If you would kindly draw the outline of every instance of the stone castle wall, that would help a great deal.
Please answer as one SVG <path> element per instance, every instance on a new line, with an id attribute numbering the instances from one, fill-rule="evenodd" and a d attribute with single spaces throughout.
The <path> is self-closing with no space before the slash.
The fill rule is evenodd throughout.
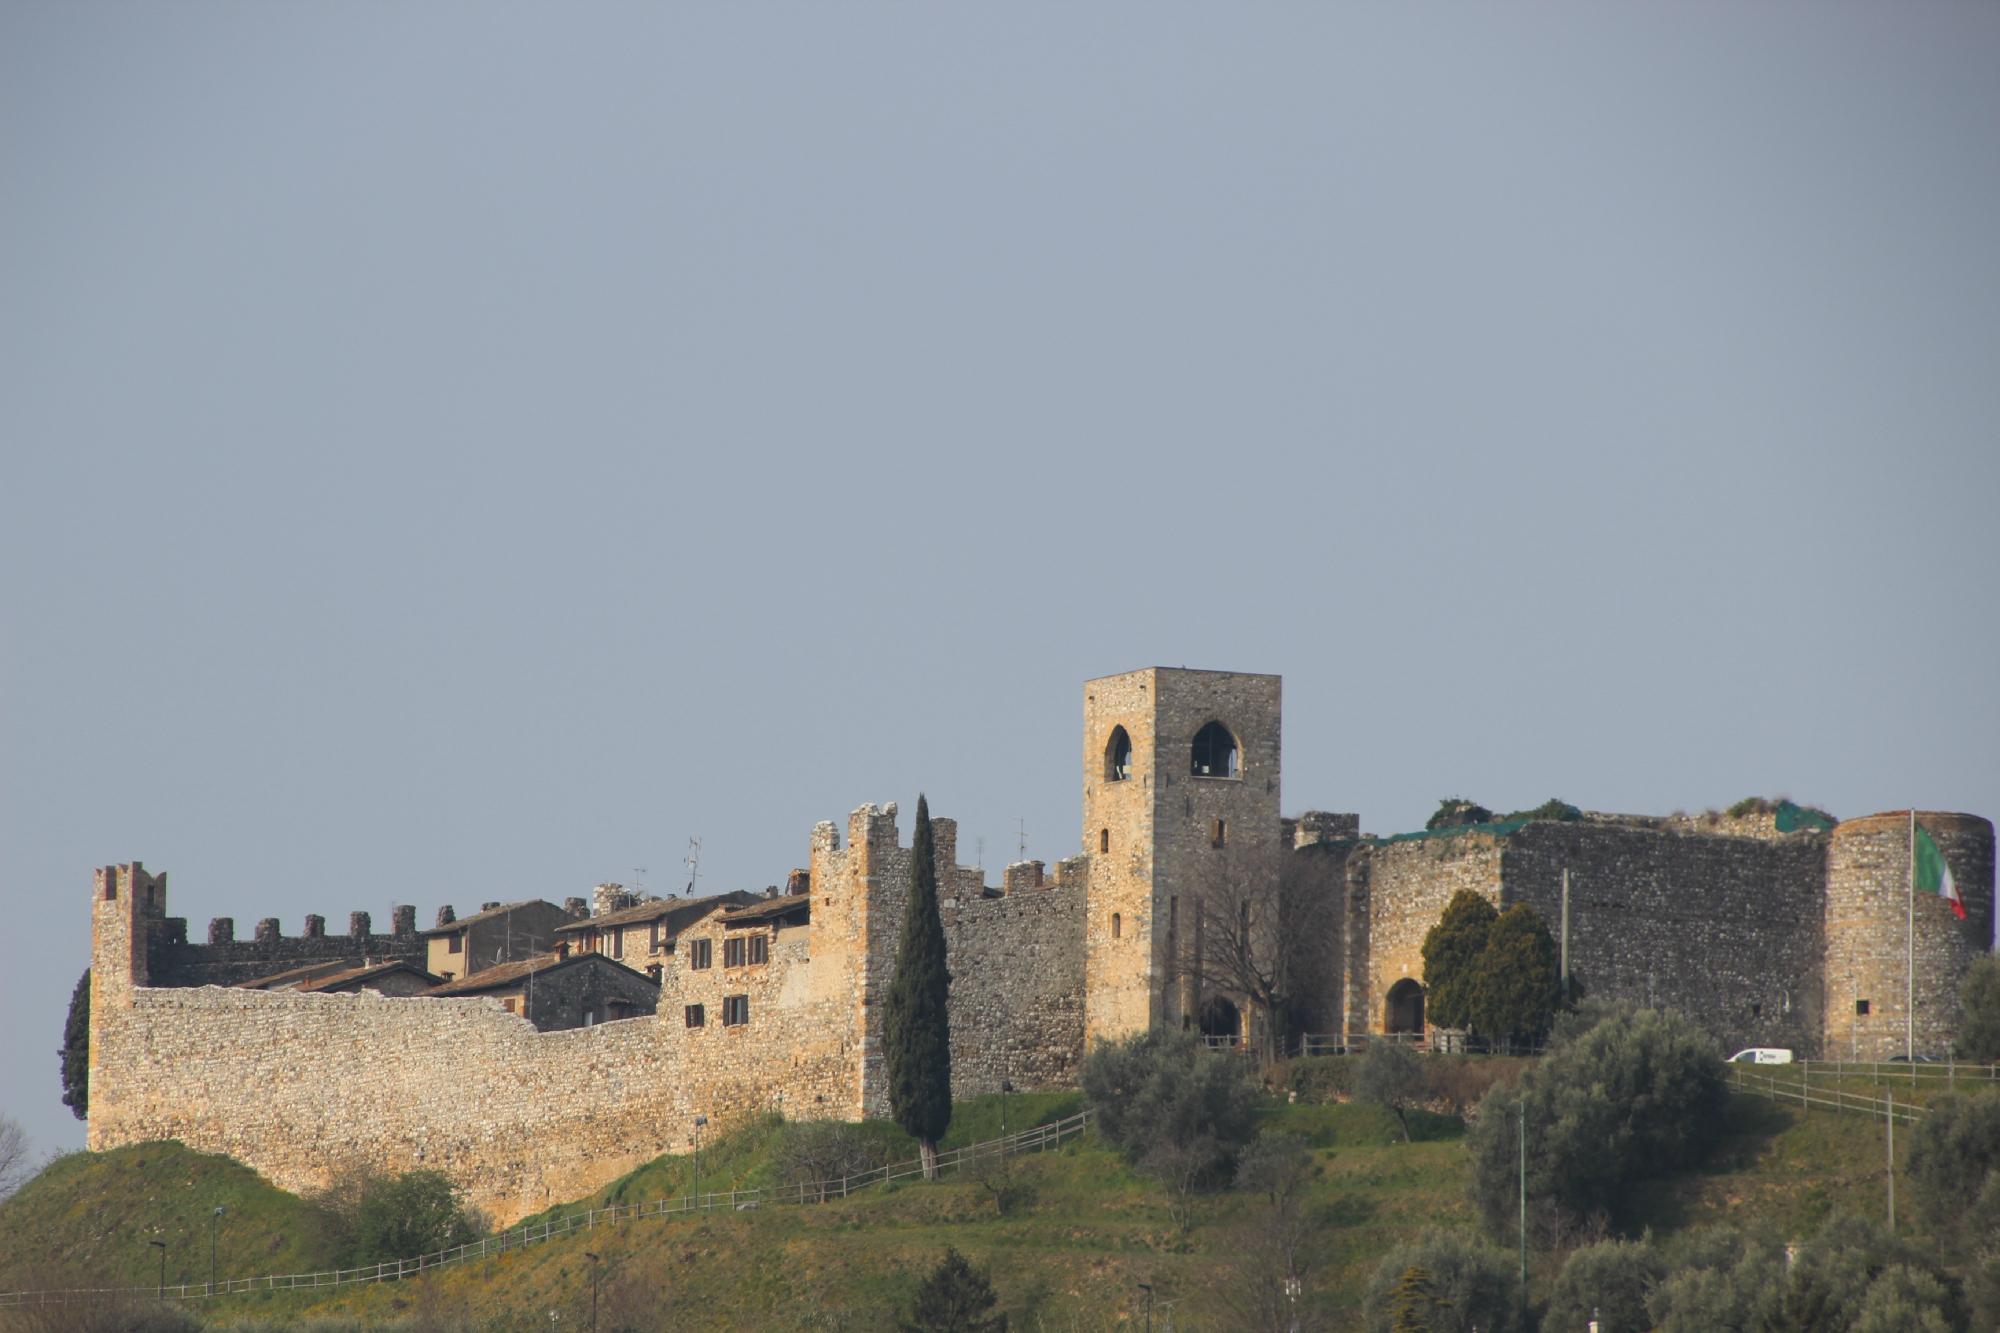
<path id="1" fill-rule="evenodd" d="M 398 908 L 391 934 L 374 933 L 369 912 L 350 912 L 347 931 L 328 935 L 323 916 L 307 915 L 301 935 L 283 935 L 277 917 L 260 920 L 251 939 L 237 938 L 233 917 L 211 919 L 205 943 L 190 942 L 184 918 L 160 918 L 149 932 L 149 971 L 157 985 L 174 986 L 235 985 L 311 964 L 349 959 L 373 962 L 404 960 L 422 967 L 425 963 L 424 940 L 416 933 L 413 907 Z"/>
<path id="2" fill-rule="evenodd" d="M 1570 870 L 1570 965 L 1589 995 L 1678 1008 L 1734 1048 L 1753 1045 L 1786 1047 L 1817 1057 L 1820 1044 L 1826 836 L 1816 832 L 1731 836 L 1598 822 L 1532 822 L 1502 842 L 1501 877 L 1505 902 L 1527 902 L 1560 939 L 1562 871 Z"/>
<path id="3" fill-rule="evenodd" d="M 1913 1032 L 1916 1053 L 1940 1054 L 1960 1022 L 1958 986 L 1967 968 L 1989 948 L 1994 922 L 1994 835 L 1992 823 L 1976 816 L 1918 811 L 1914 818 L 1934 838 L 1950 866 L 1969 913 L 1962 923 L 1938 895 L 1910 893 L 1909 813 L 1900 812 L 1841 822 L 1828 837 L 1825 919 L 1824 1004 L 1828 1056 L 1881 1061 L 1904 1052 Z M 1915 925 L 1914 970 L 1911 966 L 1912 917 Z M 1912 982 L 1914 986 L 1914 1024 L 1910 1022 Z"/>

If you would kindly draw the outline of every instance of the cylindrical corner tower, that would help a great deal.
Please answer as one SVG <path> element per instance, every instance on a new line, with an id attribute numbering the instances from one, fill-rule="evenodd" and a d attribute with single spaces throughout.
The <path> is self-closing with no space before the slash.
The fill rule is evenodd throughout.
<path id="1" fill-rule="evenodd" d="M 1833 1059 L 1887 1060 L 1913 1046 L 1916 1055 L 1945 1056 L 1960 1022 L 1959 991 L 1966 971 L 1990 948 L 1994 921 L 1994 827 L 1987 819 L 1963 814 L 1917 811 L 1913 818 L 1941 850 L 1967 912 L 1963 922 L 1936 892 L 1911 891 L 1911 815 L 1906 810 L 1840 822 L 1829 836 L 1825 904 L 1825 1020 L 1821 1055 Z"/>

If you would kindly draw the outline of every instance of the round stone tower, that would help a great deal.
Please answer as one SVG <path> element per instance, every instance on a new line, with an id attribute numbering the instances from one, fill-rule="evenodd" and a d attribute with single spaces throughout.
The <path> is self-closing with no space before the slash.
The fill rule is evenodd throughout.
<path id="1" fill-rule="evenodd" d="M 1911 815 L 1903 810 L 1840 822 L 1829 835 L 1825 902 L 1825 1024 L 1821 1056 L 1832 1059 L 1885 1060 L 1904 1053 L 1913 1026 L 1915 1053 L 1944 1057 L 1959 1027 L 1959 987 L 1968 968 L 1991 947 L 1994 918 L 1994 827 L 1987 819 L 1963 814 L 1917 811 L 1914 820 L 1938 844 L 1968 913 L 1962 922 L 1939 894 L 1920 890 L 1911 898 Z M 1914 984 L 1914 1024 L 1908 1001 Z M 1912 908 L 1914 916 L 1914 970 L 1912 958 Z"/>

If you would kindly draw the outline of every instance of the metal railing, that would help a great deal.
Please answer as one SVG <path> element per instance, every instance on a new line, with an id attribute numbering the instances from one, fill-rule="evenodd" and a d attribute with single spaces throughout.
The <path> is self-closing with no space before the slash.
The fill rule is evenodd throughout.
<path id="1" fill-rule="evenodd" d="M 1891 1090 L 1881 1096 L 1871 1096 L 1842 1089 L 1837 1082 L 1814 1087 L 1808 1077 L 1790 1079 L 1766 1071 L 1793 1066 L 1760 1066 L 1730 1064 L 1731 1082 L 1737 1089 L 1758 1094 L 1781 1104 L 1795 1104 L 1805 1109 L 1814 1107 L 1889 1118 L 1901 1123 L 1911 1123 L 1929 1111 L 1928 1107 L 1918 1103 L 1896 1101 Z"/>
<path id="2" fill-rule="evenodd" d="M 0 1309 L 85 1302 L 152 1298 L 179 1301 L 258 1292 L 316 1290 L 394 1281 L 459 1264 L 496 1257 L 575 1232 L 637 1219 L 676 1217 L 716 1211 L 742 1211 L 780 1204 L 821 1203 L 870 1187 L 923 1175 L 922 1159 L 912 1159 L 849 1175 L 779 1187 L 711 1192 L 625 1204 L 614 1204 L 555 1216 L 428 1255 L 348 1269 L 164 1285 L 0 1292 Z M 939 1173 L 1056 1147 L 1082 1133 L 1091 1117 L 1087 1108 L 1057 1121 L 984 1142 L 940 1152 L 936 1163 Z"/>
<path id="3" fill-rule="evenodd" d="M 1418 1033 L 1364 1034 L 1305 1034 L 1299 1040 L 1297 1054 L 1304 1057 L 1360 1054 L 1373 1044 L 1388 1043 L 1406 1045 L 1422 1054 L 1486 1054 L 1532 1056 L 1543 1054 L 1546 1048 L 1544 1043 L 1516 1042 L 1469 1037 L 1461 1033 L 1438 1032 L 1433 1039 Z"/>

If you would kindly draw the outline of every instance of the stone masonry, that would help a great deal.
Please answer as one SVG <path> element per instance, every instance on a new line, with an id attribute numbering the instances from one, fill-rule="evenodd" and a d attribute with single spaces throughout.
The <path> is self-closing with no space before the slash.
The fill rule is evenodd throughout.
<path id="1" fill-rule="evenodd" d="M 1916 812 L 1949 860 L 1970 912 L 1963 924 L 1934 895 L 1911 900 L 1906 812 L 1781 833 L 1769 817 L 1691 819 L 1601 815 L 1373 839 L 1350 813 L 1280 814 L 1280 680 L 1274 676 L 1151 667 L 1084 685 L 1081 853 L 1056 865 L 1012 864 L 997 887 L 956 861 L 956 823 L 932 821 L 950 973 L 954 1093 L 1072 1085 L 1088 1044 L 1167 1025 L 1251 1037 L 1251 1009 L 1178 973 L 1203 894 L 1281 874 L 1325 899 L 1314 925 L 1315 993 L 1300 997 L 1294 1018 L 1314 1031 L 1366 1033 L 1421 1019 L 1422 939 L 1455 892 L 1470 888 L 1502 906 L 1524 901 L 1559 931 L 1567 870 L 1571 964 L 1593 995 L 1684 1009 L 1726 1045 L 1786 1045 L 1808 1054 L 1866 1058 L 1941 1051 L 1955 1028 L 1957 983 L 1991 937 L 1994 913 L 1994 828 L 1978 816 Z M 168 1138 L 239 1158 L 288 1189 L 317 1188 L 351 1168 L 445 1170 L 499 1223 L 582 1194 L 662 1152 L 685 1149 L 697 1114 L 716 1124 L 758 1113 L 847 1118 L 887 1113 L 880 1020 L 908 896 L 911 859 L 891 803 L 812 830 L 809 869 L 789 876 L 786 891 L 688 903 L 638 960 L 660 973 L 657 1014 L 546 1032 L 493 999 L 247 990 L 238 983 L 330 959 L 426 960 L 413 909 L 399 907 L 385 936 L 360 912 L 332 936 L 317 915 L 293 938 L 268 919 L 245 941 L 220 917 L 200 945 L 167 910 L 166 879 L 135 863 L 99 869 L 93 887 L 89 1146 Z M 516 924 L 533 917 L 534 948 L 590 919 L 575 902 L 500 910 Z M 632 906 L 616 886 L 602 886 L 597 916 Z"/>

